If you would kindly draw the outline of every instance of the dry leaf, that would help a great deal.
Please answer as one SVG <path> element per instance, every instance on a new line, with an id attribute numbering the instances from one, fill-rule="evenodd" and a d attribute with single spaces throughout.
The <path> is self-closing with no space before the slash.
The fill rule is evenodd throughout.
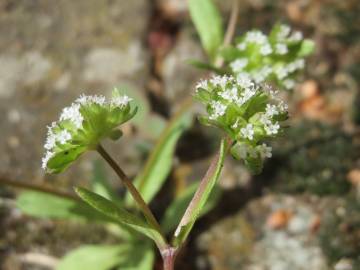
<path id="1" fill-rule="evenodd" d="M 274 229 L 281 229 L 287 226 L 292 216 L 292 214 L 291 212 L 287 210 L 281 209 L 282 210 L 278 210 L 270 214 L 270 215 L 268 218 L 266 223 L 269 228 Z"/>

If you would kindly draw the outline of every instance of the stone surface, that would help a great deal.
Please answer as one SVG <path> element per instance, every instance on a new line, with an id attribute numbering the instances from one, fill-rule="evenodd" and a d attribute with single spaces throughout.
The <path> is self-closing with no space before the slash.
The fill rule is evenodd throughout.
<path id="1" fill-rule="evenodd" d="M 150 14 L 148 0 L 117 1 L 80 0 L 74 1 L 61 0 L 57 1 L 40 0 L 36 1 L 14 1 L 2 0 L 0 4 L 0 144 L 0 177 L 5 176 L 15 180 L 40 184 L 45 182 L 59 189 L 72 190 L 73 185 L 87 185 L 92 176 L 93 160 L 98 159 L 96 153 L 88 153 L 66 172 L 58 176 L 44 174 L 41 168 L 41 161 L 47 125 L 58 118 L 60 111 L 82 93 L 93 94 L 109 94 L 113 86 L 122 85 L 130 81 L 133 88 L 145 92 L 144 85 L 148 77 L 148 53 L 143 43 Z M 26 265 L 19 262 L 19 254 L 31 251 L 59 258 L 66 252 L 86 242 L 71 225 L 33 219 L 24 216 L 16 217 L 0 208 L 0 268 L 5 270 L 24 269 L 42 269 L 36 266 Z M 122 143 L 106 145 L 114 156 L 126 165 L 130 164 L 128 173 L 132 176 L 138 169 L 140 159 L 139 152 L 134 150 L 136 142 L 125 138 Z M 85 232 L 84 226 L 79 226 L 84 235 L 92 235 L 89 231 Z M 110 174 L 110 179 L 115 178 L 114 174 Z M 12 211 L 17 209 L 12 205 Z M 1 191 L 8 190 L 1 187 Z"/>
<path id="2" fill-rule="evenodd" d="M 190 65 L 187 61 L 192 60 L 197 60 L 204 61 L 204 56 L 200 45 L 194 38 L 190 30 L 185 28 L 179 35 L 176 45 L 166 57 L 164 60 L 162 69 L 164 82 L 165 94 L 170 103 L 175 105 L 180 103 L 178 102 L 189 96 L 194 90 L 194 85 L 201 76 L 204 76 L 205 72 L 201 71 Z"/>
<path id="3" fill-rule="evenodd" d="M 30 181 L 42 181 L 44 175 L 40 167 L 43 151 L 42 147 L 46 133 L 46 126 L 57 118 L 62 108 L 68 105 L 81 93 L 109 94 L 112 87 L 131 81 L 137 90 L 145 91 L 143 86 L 148 77 L 148 57 L 143 42 L 149 17 L 149 4 L 147 0 L 121 1 L 99 1 L 95 0 L 67 1 L 62 0 L 54 2 L 45 0 L 35 1 L 11 1 L 3 0 L 0 5 L 0 108 L 1 117 L 0 127 L 3 132 L 0 141 L 0 151 L 8 154 L 0 156 L 0 172 L 15 179 Z M 88 175 L 89 161 L 94 157 L 90 155 L 86 157 L 69 172 L 62 175 L 63 180 L 84 178 Z M 113 150 L 119 151 L 119 146 Z"/>
<path id="4" fill-rule="evenodd" d="M 212 227 L 209 231 L 202 234 L 198 240 L 198 244 L 199 248 L 207 253 L 212 269 L 233 270 L 231 269 L 260 270 L 303 270 L 310 269 L 325 270 L 329 269 L 320 245 L 313 225 L 316 218 L 323 215 L 328 211 L 329 199 L 322 199 L 297 196 L 293 197 L 284 195 L 268 195 L 257 200 L 252 201 L 239 213 L 220 222 Z M 281 211 L 292 213 L 288 222 L 280 228 L 275 228 L 268 225 L 266 219 L 276 211 Z"/>

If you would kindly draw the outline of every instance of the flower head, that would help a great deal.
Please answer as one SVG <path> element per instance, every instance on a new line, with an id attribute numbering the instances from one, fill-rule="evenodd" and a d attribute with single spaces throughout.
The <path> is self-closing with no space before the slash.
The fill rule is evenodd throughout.
<path id="1" fill-rule="evenodd" d="M 133 117 L 136 112 L 136 107 L 132 112 L 129 103 L 132 99 L 124 95 L 120 95 L 118 90 L 114 89 L 112 100 L 107 101 L 104 96 L 93 95 L 93 96 L 82 95 L 70 106 L 63 109 L 57 122 L 53 122 L 48 128 L 47 136 L 44 147 L 46 152 L 42 160 L 42 166 L 46 171 L 57 173 L 62 171 L 87 150 L 95 148 L 103 138 L 110 138 L 115 139 L 121 136 L 121 132 L 116 128 L 121 124 Z"/>
<path id="2" fill-rule="evenodd" d="M 278 136 L 282 130 L 281 122 L 287 119 L 287 105 L 277 96 L 277 92 L 273 90 L 269 87 L 258 84 L 250 79 L 246 74 L 240 73 L 238 77 L 226 76 L 221 77 L 216 76 L 206 81 L 200 83 L 207 86 L 206 89 L 202 87 L 197 88 L 195 95 L 196 98 L 205 105 L 208 115 L 199 118 L 202 123 L 220 128 L 227 133 L 234 143 L 231 151 L 234 157 L 244 160 L 246 165 L 255 172 L 261 170 L 264 159 L 271 156 L 271 148 L 265 145 L 263 141 Z"/>
<path id="3" fill-rule="evenodd" d="M 286 89 L 293 89 L 295 86 L 295 79 L 298 74 L 304 67 L 304 57 L 310 54 L 313 49 L 313 42 L 309 40 L 303 39 L 302 33 L 298 31 L 292 32 L 289 26 L 281 24 L 276 24 L 268 36 L 257 30 L 250 31 L 237 39 L 237 44 L 233 47 L 229 49 L 229 54 L 224 55 L 234 76 L 245 75 L 253 81 L 260 83 L 270 81 L 280 87 Z"/>

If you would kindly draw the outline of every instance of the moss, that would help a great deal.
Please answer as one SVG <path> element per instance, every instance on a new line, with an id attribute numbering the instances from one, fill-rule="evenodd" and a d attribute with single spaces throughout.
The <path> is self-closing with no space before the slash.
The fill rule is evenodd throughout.
<path id="1" fill-rule="evenodd" d="M 355 198 L 349 197 L 342 207 L 338 207 L 336 211 L 333 212 L 324 218 L 322 226 L 319 233 L 319 238 L 321 247 L 328 260 L 329 264 L 333 265 L 341 259 L 345 258 L 350 259 L 354 262 L 354 266 L 353 270 L 360 270 L 360 203 Z"/>
<path id="2" fill-rule="evenodd" d="M 276 185 L 275 189 L 287 192 L 299 193 L 308 192 L 320 195 L 324 195 L 335 194 L 339 195 L 346 194 L 350 189 L 350 184 L 346 179 L 346 175 L 350 169 L 355 166 L 356 156 L 359 151 L 359 146 L 354 144 L 351 136 L 344 133 L 336 126 L 331 126 L 314 122 L 306 122 L 292 127 L 277 148 L 282 150 L 279 154 L 281 161 L 280 169 L 276 175 L 276 179 L 281 179 L 280 183 Z"/>

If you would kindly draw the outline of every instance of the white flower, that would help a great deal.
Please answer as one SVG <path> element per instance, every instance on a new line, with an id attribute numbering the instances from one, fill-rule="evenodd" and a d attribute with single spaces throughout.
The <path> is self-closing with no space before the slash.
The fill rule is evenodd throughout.
<path id="1" fill-rule="evenodd" d="M 227 108 L 226 105 L 222 104 L 222 103 L 217 101 L 213 101 L 211 104 L 212 110 L 213 108 L 213 113 L 209 118 L 213 120 L 214 120 L 221 116 L 225 114 L 226 108 Z"/>
<path id="2" fill-rule="evenodd" d="M 90 98 L 91 102 L 102 106 L 103 105 L 105 104 L 106 100 L 105 96 L 99 95 L 93 95 L 95 96 L 90 96 Z"/>
<path id="3" fill-rule="evenodd" d="M 298 59 L 288 65 L 287 68 L 287 69 L 289 72 L 293 72 L 300 69 L 303 69 L 305 65 L 305 63 L 304 59 Z"/>
<path id="4" fill-rule="evenodd" d="M 234 129 L 238 128 L 238 124 L 239 120 L 238 118 L 236 121 L 231 127 Z"/>
<path id="5" fill-rule="evenodd" d="M 281 112 L 284 112 L 288 110 L 288 106 L 284 101 L 280 100 L 278 105 L 278 109 L 279 108 Z"/>
<path id="6" fill-rule="evenodd" d="M 249 123 L 249 124 L 246 125 L 246 127 L 240 129 L 240 131 L 242 135 L 245 138 L 249 138 L 247 139 L 253 140 L 254 132 L 253 125 Z"/>
<path id="7" fill-rule="evenodd" d="M 261 158 L 263 159 L 267 158 L 271 158 L 272 156 L 272 147 L 267 146 L 264 142 L 263 144 L 256 147 L 259 152 Z"/>
<path id="8" fill-rule="evenodd" d="M 197 83 L 196 88 L 196 90 L 200 88 L 207 89 L 208 85 L 208 81 L 206 80 L 201 80 Z"/>
<path id="9" fill-rule="evenodd" d="M 83 118 L 79 110 L 80 108 L 80 104 L 73 103 L 70 107 L 65 107 L 62 112 L 60 116 L 60 121 L 69 120 L 78 128 L 81 128 L 83 120 Z"/>
<path id="10" fill-rule="evenodd" d="M 280 126 L 277 121 L 274 124 L 270 122 L 268 124 L 264 125 L 264 129 L 265 129 L 267 135 L 273 135 L 277 134 L 280 128 Z"/>
<path id="11" fill-rule="evenodd" d="M 295 87 L 295 81 L 291 79 L 287 79 L 283 81 L 283 83 L 286 89 L 291 89 Z"/>
<path id="12" fill-rule="evenodd" d="M 80 103 L 78 104 L 84 105 L 90 103 L 94 103 L 102 106 L 103 105 L 104 105 L 106 101 L 105 96 L 99 95 L 88 96 L 82 93 L 78 99 L 76 99 L 75 103 Z"/>
<path id="13" fill-rule="evenodd" d="M 246 49 L 247 44 L 244 42 L 240 43 L 237 45 L 237 47 L 238 49 L 242 51 Z"/>
<path id="14" fill-rule="evenodd" d="M 288 49 L 286 44 L 282 43 L 278 43 L 277 45 L 276 43 L 276 53 L 281 54 L 279 55 L 283 55 L 287 53 L 288 53 Z"/>
<path id="15" fill-rule="evenodd" d="M 250 74 L 245 72 L 242 72 L 238 74 L 236 80 L 237 80 L 237 84 L 242 88 L 247 88 L 254 87 L 254 83 L 251 80 Z"/>
<path id="16" fill-rule="evenodd" d="M 303 39 L 303 34 L 299 31 L 297 31 L 293 33 L 289 38 L 290 41 L 299 41 Z"/>
<path id="17" fill-rule="evenodd" d="M 266 79 L 272 72 L 272 68 L 269 66 L 265 66 L 258 70 L 254 70 L 253 72 L 254 74 L 253 76 L 256 83 L 260 83 L 266 80 Z"/>
<path id="18" fill-rule="evenodd" d="M 282 25 L 281 24 L 280 29 L 277 36 L 278 39 L 284 39 L 290 34 L 291 30 L 292 29 L 288 26 L 286 25 Z"/>
<path id="19" fill-rule="evenodd" d="M 266 105 L 266 110 L 265 112 L 266 116 L 271 117 L 278 114 L 279 112 L 277 106 L 269 104 Z"/>
<path id="20" fill-rule="evenodd" d="M 129 102 L 132 101 L 132 98 L 130 98 L 126 95 L 122 95 L 124 96 L 113 97 L 111 100 L 111 104 L 118 107 L 122 107 L 128 105 Z"/>
<path id="21" fill-rule="evenodd" d="M 62 130 L 57 134 L 56 135 L 56 141 L 60 142 L 60 144 L 65 144 L 67 141 L 71 140 L 72 137 L 70 133 L 66 130 Z"/>
<path id="22" fill-rule="evenodd" d="M 231 87 L 233 88 L 224 91 L 220 93 L 220 96 L 226 100 L 230 102 L 234 102 L 238 101 L 239 97 L 238 99 L 238 91 L 236 87 Z"/>
<path id="23" fill-rule="evenodd" d="M 53 157 L 54 153 L 50 151 L 47 151 L 45 155 L 42 159 L 42 168 L 45 170 L 47 168 L 47 164 L 49 160 Z"/>
<path id="24" fill-rule="evenodd" d="M 230 64 L 230 66 L 233 71 L 233 72 L 237 73 L 241 71 L 246 67 L 248 63 L 248 59 L 244 58 L 239 58 L 241 59 L 238 59 L 234 61 Z"/>
<path id="25" fill-rule="evenodd" d="M 247 33 L 246 37 L 246 41 L 250 43 L 265 44 L 263 43 L 267 42 L 267 36 L 262 33 L 261 31 L 255 30 Z"/>
<path id="26" fill-rule="evenodd" d="M 216 86 L 219 86 L 224 89 L 225 88 L 227 83 L 233 79 L 231 76 L 227 76 L 225 75 L 223 76 L 215 76 L 211 79 L 210 80 L 211 83 Z"/>
<path id="27" fill-rule="evenodd" d="M 242 102 L 244 103 L 248 101 L 250 99 L 256 94 L 256 90 L 253 88 L 245 88 L 244 92 L 242 94 Z"/>
<path id="28" fill-rule="evenodd" d="M 305 60 L 303 59 L 298 59 L 294 62 L 296 66 L 298 69 L 303 69 L 305 66 Z"/>
<path id="29" fill-rule="evenodd" d="M 88 96 L 84 94 L 81 94 L 79 98 L 78 99 L 77 98 L 75 102 L 80 104 L 84 104 L 88 102 Z"/>
<path id="30" fill-rule="evenodd" d="M 56 141 L 56 136 L 53 134 L 48 134 L 44 147 L 45 149 L 49 150 L 53 149 L 54 145 L 55 147 Z"/>
<path id="31" fill-rule="evenodd" d="M 265 83 L 264 86 L 264 91 L 268 93 L 272 99 L 276 99 L 279 97 L 277 96 L 279 92 L 278 90 L 274 90 L 272 86 L 272 85 Z"/>
<path id="32" fill-rule="evenodd" d="M 288 67 L 281 66 L 279 67 L 275 70 L 275 74 L 276 74 L 279 80 L 282 80 L 288 76 L 289 72 L 290 71 L 286 68 Z"/>
<path id="33" fill-rule="evenodd" d="M 260 53 L 265 56 L 271 54 L 273 51 L 269 43 L 265 43 L 260 49 Z"/>

